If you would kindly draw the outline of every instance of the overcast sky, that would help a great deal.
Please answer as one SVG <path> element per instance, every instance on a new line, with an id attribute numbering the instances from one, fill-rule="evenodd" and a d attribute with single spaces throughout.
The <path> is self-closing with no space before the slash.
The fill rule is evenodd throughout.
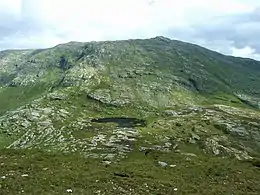
<path id="1" fill-rule="evenodd" d="M 254 58 L 260 60 L 260 0 L 0 0 L 0 50 L 6 49 L 29 48 L 40 48 L 53 46 L 60 43 L 71 41 L 116 40 L 132 38 L 147 38 L 157 36 L 166 36 L 173 39 L 177 39 L 190 42 L 195 43 L 220 52 L 237 56 Z"/>

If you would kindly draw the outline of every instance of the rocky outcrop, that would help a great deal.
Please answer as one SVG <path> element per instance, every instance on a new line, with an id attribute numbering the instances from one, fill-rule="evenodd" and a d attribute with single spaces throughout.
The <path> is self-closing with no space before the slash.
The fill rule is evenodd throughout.
<path id="1" fill-rule="evenodd" d="M 0 133 L 3 138 L 4 147 L 15 148 L 39 148 L 44 150 L 71 153 L 76 152 L 88 157 L 101 158 L 112 163 L 113 158 L 125 158 L 129 152 L 136 151 L 149 155 L 154 152 L 166 153 L 175 152 L 190 159 L 197 155 L 186 148 L 198 148 L 208 154 L 219 156 L 234 156 L 239 159 L 248 159 L 255 153 L 259 153 L 260 143 L 259 98 L 260 91 L 259 84 L 260 80 L 258 68 L 251 62 L 217 54 L 203 48 L 178 41 L 158 37 L 153 39 L 120 41 L 112 42 L 70 43 L 43 50 L 9 51 L 0 52 L 0 114 Z M 93 118 L 106 118 L 108 117 L 124 117 L 146 119 L 146 124 L 133 127 L 124 127 L 113 124 L 96 124 Z M 235 71 L 236 75 L 232 76 Z"/>

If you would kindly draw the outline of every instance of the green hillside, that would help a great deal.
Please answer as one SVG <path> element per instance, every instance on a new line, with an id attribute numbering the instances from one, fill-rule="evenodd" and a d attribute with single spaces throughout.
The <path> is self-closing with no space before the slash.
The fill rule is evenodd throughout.
<path id="1" fill-rule="evenodd" d="M 74 42 L 59 45 L 49 49 L 6 51 L 0 53 L 0 194 L 66 194 L 69 188 L 76 194 L 259 194 L 260 162 L 260 62 L 249 59 L 237 58 L 220 54 L 196 45 L 162 37 L 156 37 L 151 39 L 80 43 Z"/>

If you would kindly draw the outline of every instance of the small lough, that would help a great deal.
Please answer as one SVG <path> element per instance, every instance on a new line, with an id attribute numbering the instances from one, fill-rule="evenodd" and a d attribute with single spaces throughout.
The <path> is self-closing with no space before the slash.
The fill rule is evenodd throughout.
<path id="1" fill-rule="evenodd" d="M 134 118 L 117 117 L 112 117 L 110 118 L 100 118 L 92 119 L 91 122 L 100 123 L 116 123 L 117 125 L 117 127 L 128 128 L 141 127 L 145 127 L 147 124 L 146 120 Z"/>

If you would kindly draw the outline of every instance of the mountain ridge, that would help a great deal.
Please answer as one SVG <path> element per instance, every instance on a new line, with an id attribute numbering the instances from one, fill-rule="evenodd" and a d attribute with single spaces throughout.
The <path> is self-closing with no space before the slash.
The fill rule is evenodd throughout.
<path id="1" fill-rule="evenodd" d="M 223 85 L 219 88 L 225 88 L 225 85 L 232 85 L 236 84 L 238 88 L 239 76 L 242 80 L 241 83 L 249 83 L 253 84 L 259 94 L 259 90 L 257 86 L 259 72 L 260 62 L 254 60 L 250 60 L 242 58 L 230 57 L 204 48 L 200 46 L 170 39 L 162 37 L 156 37 L 151 39 L 141 39 L 121 41 L 87 42 L 89 43 L 70 42 L 66 44 L 61 44 L 49 49 L 31 50 L 21 50 L 15 55 L 17 59 L 9 59 L 9 64 L 15 63 L 18 60 L 18 64 L 22 62 L 22 66 L 18 68 L 13 67 L 12 71 L 8 73 L 7 66 L 3 67 L 3 60 L 6 61 L 4 58 L 2 61 L 2 77 L 7 77 L 7 79 L 23 71 L 29 76 L 31 70 L 34 65 L 37 69 L 42 68 L 42 71 L 35 75 L 38 81 L 41 74 L 46 74 L 43 69 L 54 69 L 59 72 L 61 71 L 65 72 L 80 63 L 96 65 L 103 63 L 110 63 L 117 60 L 115 58 L 122 58 L 123 55 L 129 59 L 135 56 L 136 63 L 139 63 L 145 59 L 149 59 L 147 63 L 157 64 L 160 65 L 159 70 L 163 66 L 167 65 L 172 74 L 182 77 L 193 77 L 192 74 L 196 77 L 203 73 L 206 73 L 205 77 L 213 77 L 213 78 L 208 79 L 209 81 L 213 80 L 214 76 L 217 73 L 215 80 L 220 85 L 221 81 Z M 196 78 L 190 78 L 190 80 L 186 82 L 192 85 L 196 88 Z M 90 54 L 89 59 L 85 59 L 87 54 L 92 48 L 94 53 Z M 161 56 L 156 56 L 162 49 L 166 49 Z M 235 80 L 230 82 L 226 80 L 231 78 Z M 207 68 L 214 68 L 215 70 L 205 69 Z M 245 85 L 244 90 L 250 87 L 246 86 Z M 20 55 L 21 60 L 16 56 Z M 132 53 L 127 53 L 127 49 Z M 62 59 L 65 55 L 67 59 Z M 220 68 L 225 68 L 224 72 Z M 249 79 L 243 77 L 253 77 Z M 108 53 L 104 52 L 107 48 Z M 124 59 L 119 59 L 123 62 L 124 62 Z M 59 78 L 61 74 L 57 73 Z M 110 59 L 109 55 L 113 54 Z M 112 48 L 112 52 L 108 50 Z M 171 69 L 175 66 L 175 70 Z M 29 72 L 25 72 L 27 68 Z M 89 46 L 89 49 L 84 48 Z M 16 63 L 12 66 L 17 66 Z M 227 76 L 226 71 L 229 71 Z M 207 66 L 206 68 L 200 66 Z M 129 63 L 128 61 L 124 63 Z M 198 72 L 199 70 L 203 72 Z"/>
<path id="2" fill-rule="evenodd" d="M 242 57 L 225 54 L 208 48 L 200 45 L 201 44 L 192 43 L 187 41 L 183 41 L 178 39 L 172 39 L 168 37 L 164 36 L 155 36 L 153 37 L 147 38 L 129 39 L 124 39 L 101 41 L 89 41 L 85 42 L 81 41 L 70 41 L 58 44 L 50 47 L 38 48 L 34 48 L 28 49 L 30 48 L 16 49 L 6 49 L 0 50 L 0 53 L 10 52 L 14 51 L 16 52 L 23 51 L 27 51 L 44 50 L 51 49 L 56 47 L 65 46 L 63 45 L 78 44 L 97 43 L 115 42 L 126 41 L 144 40 L 159 39 L 178 42 L 184 43 L 198 47 L 208 50 L 211 52 L 214 52 L 219 54 L 225 56 L 233 58 L 241 59 L 250 60 L 257 62 L 259 62 L 259 60 L 247 57 Z"/>

